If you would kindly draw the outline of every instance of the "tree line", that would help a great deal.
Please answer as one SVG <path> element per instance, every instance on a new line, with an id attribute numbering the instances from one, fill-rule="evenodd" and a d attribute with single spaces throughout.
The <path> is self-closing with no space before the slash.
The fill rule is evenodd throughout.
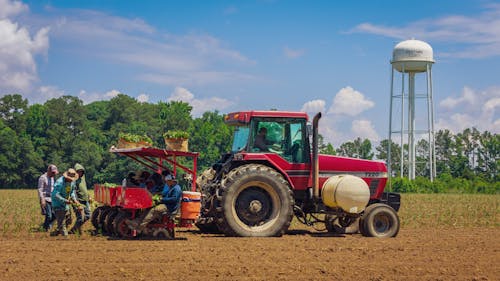
<path id="1" fill-rule="evenodd" d="M 107 101 L 98 101 L 87 104 L 75 96 L 64 96 L 48 100 L 44 103 L 29 105 L 28 100 L 17 94 L 0 97 L 0 188 L 36 188 L 38 177 L 45 171 L 48 164 L 54 163 L 63 171 L 78 162 L 86 168 L 88 184 L 110 182 L 119 183 L 128 172 L 139 170 L 141 166 L 126 157 L 119 157 L 113 153 L 109 153 L 109 148 L 117 143 L 120 132 L 150 136 L 156 146 L 164 148 L 163 133 L 169 130 L 183 130 L 189 133 L 189 149 L 200 153 L 198 160 L 198 172 L 209 167 L 220 158 L 221 154 L 230 151 L 231 146 L 232 128 L 224 124 L 224 115 L 216 111 L 206 112 L 200 117 L 195 118 L 191 116 L 192 106 L 185 102 L 176 101 L 155 103 L 141 102 L 124 94 L 120 94 Z M 436 145 L 437 171 L 441 178 L 462 179 L 466 181 L 480 181 L 494 187 L 484 191 L 471 189 L 466 192 L 479 192 L 498 193 L 498 169 L 500 142 L 499 135 L 488 132 L 479 132 L 474 127 L 455 135 L 447 130 L 436 132 Z M 368 159 L 386 160 L 388 140 L 383 140 L 374 150 L 370 141 L 358 139 L 341 144 L 337 149 L 332 144 L 324 142 L 320 135 L 320 149 L 322 153 Z M 417 154 L 417 162 L 424 164 L 427 155 L 425 141 L 421 140 L 418 145 Z M 402 149 L 392 142 L 392 171 L 399 171 L 397 158 Z M 416 193 L 420 190 L 408 190 Z"/>

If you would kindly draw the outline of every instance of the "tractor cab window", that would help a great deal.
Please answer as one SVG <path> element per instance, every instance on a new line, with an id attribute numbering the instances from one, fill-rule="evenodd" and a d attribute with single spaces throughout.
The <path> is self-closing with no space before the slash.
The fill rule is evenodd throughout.
<path id="1" fill-rule="evenodd" d="M 305 149 L 308 145 L 305 120 L 301 119 L 281 118 L 261 118 L 253 120 L 251 127 L 251 151 L 256 152 L 275 153 L 279 155 L 289 162 L 296 163 L 304 163 L 309 162 L 309 154 L 308 149 Z"/>
<path id="2" fill-rule="evenodd" d="M 234 131 L 233 138 L 232 152 L 238 152 L 243 150 L 247 147 L 247 143 L 250 130 L 249 127 L 245 126 L 237 126 Z"/>

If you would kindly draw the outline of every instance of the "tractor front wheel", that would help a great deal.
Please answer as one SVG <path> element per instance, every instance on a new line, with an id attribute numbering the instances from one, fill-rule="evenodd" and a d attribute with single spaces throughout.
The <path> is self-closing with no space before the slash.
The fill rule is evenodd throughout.
<path id="1" fill-rule="evenodd" d="M 372 237 L 385 238 L 394 237 L 398 234 L 400 227 L 400 221 L 398 216 L 396 212 L 393 208 L 388 205 L 380 203 L 376 203 L 371 205 L 367 207 L 363 215 L 360 220 L 360 230 L 363 236 Z"/>
<path id="2" fill-rule="evenodd" d="M 271 168 L 264 165 L 254 164 L 244 165 L 233 170 L 223 179 L 221 186 L 220 208 L 217 211 L 217 224 L 220 230 L 229 236 L 242 236 L 247 237 L 258 236 L 262 237 L 277 236 L 281 236 L 288 228 L 293 216 L 294 199 L 289 185 L 282 175 Z"/>

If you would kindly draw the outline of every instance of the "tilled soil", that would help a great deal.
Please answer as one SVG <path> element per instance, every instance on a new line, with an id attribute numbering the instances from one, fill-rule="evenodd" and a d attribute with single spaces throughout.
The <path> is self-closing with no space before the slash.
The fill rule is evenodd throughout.
<path id="1" fill-rule="evenodd" d="M 11 237 L 0 237 L 0 280 L 236 280 L 500 280 L 500 228 L 465 228 L 429 229 L 401 229 L 398 237 L 390 239 L 365 238 L 360 235 L 333 236 L 308 230 L 296 229 L 279 238 L 232 238 L 215 235 L 201 234 L 194 230 L 178 229 L 176 240 L 117 240 L 103 236 L 95 236 L 85 233 L 81 236 L 71 236 L 67 239 L 60 237 L 51 237 L 46 233 L 35 233 Z"/>

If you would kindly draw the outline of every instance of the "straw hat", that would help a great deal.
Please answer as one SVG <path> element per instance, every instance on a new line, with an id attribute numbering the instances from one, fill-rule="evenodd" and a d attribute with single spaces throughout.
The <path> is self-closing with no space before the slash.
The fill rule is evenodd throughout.
<path id="1" fill-rule="evenodd" d="M 73 181 L 77 180 L 79 177 L 79 176 L 76 171 L 72 168 L 69 169 L 63 173 L 63 175 L 65 178 L 70 180 Z"/>

